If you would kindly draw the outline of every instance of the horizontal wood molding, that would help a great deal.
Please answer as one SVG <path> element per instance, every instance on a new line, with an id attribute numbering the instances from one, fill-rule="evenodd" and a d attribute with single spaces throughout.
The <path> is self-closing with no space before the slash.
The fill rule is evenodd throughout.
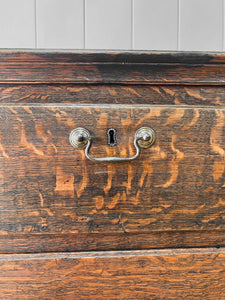
<path id="1" fill-rule="evenodd" d="M 41 83 L 45 83 L 102 84 L 139 84 L 143 85 L 148 84 L 171 84 L 200 85 L 204 84 L 213 85 L 225 85 L 225 55 L 221 54 L 208 53 L 176 52 L 168 53 L 164 52 L 160 53 L 154 52 L 105 52 L 93 53 L 89 52 L 73 53 L 62 52 L 20 51 L 0 51 L 0 83 L 31 83 L 36 84 Z"/>
<path id="2" fill-rule="evenodd" d="M 206 248 L 208 249 L 166 250 L 132 251 L 114 252 L 59 253 L 39 254 L 24 254 L 0 255 L 0 280 L 1 284 L 0 295 L 1 299 L 21 298 L 26 299 L 54 298 L 83 299 L 97 299 L 105 297 L 125 299 L 155 298 L 166 299 L 202 298 L 209 299 L 221 299 L 225 297 L 225 249 Z"/>
<path id="3" fill-rule="evenodd" d="M 225 86 L 195 86 L 173 85 L 89 85 L 81 85 L 67 84 L 63 85 L 59 84 L 38 84 L 34 85 L 30 84 L 21 84 L 17 85 L 7 84 L 0 84 L 0 105 L 10 104 L 54 104 L 64 104 L 65 106 L 69 104 L 116 104 L 120 105 L 124 104 L 153 105 L 166 105 L 219 106 L 225 106 Z"/>
<path id="4" fill-rule="evenodd" d="M 162 52 L 152 51 L 118 51 L 96 50 L 93 51 L 89 50 L 76 51 L 58 50 L 0 50 L 0 63 L 13 63 L 17 64 L 26 63 L 51 63 L 55 64 L 60 63 L 139 63 L 143 64 L 148 63 L 162 63 L 169 64 L 167 63 L 178 64 L 225 64 L 225 54 L 223 53 L 214 52 L 174 51 L 166 51 Z"/>
<path id="5" fill-rule="evenodd" d="M 14 235 L 10 234 L 6 235 L 0 235 L 0 254 L 15 253 L 36 253 L 59 252 L 96 251 L 112 251 L 125 250 L 162 249 L 169 248 L 173 249 L 184 248 L 197 248 L 214 247 L 218 248 L 225 247 L 225 231 L 217 230 L 212 231 L 188 231 L 178 232 L 169 231 L 146 233 L 138 233 L 134 234 L 130 233 L 121 233 L 113 234 L 109 233 L 71 234 L 22 234 Z"/>

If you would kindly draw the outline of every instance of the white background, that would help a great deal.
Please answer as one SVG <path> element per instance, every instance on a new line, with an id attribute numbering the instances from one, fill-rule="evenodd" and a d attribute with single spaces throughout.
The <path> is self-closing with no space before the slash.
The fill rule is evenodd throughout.
<path id="1" fill-rule="evenodd" d="M 0 0 L 0 48 L 33 48 L 56 49 L 105 49 L 120 50 L 182 50 L 205 51 L 225 51 L 224 24 L 225 0 Z"/>

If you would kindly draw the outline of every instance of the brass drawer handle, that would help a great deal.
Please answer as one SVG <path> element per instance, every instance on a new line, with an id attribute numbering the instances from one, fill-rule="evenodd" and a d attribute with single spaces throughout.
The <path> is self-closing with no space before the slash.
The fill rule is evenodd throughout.
<path id="1" fill-rule="evenodd" d="M 136 149 L 136 153 L 134 156 L 130 157 L 95 157 L 91 156 L 89 152 L 91 145 L 92 141 L 90 133 L 87 129 L 80 127 L 79 127 L 71 131 L 69 138 L 70 143 L 74 148 L 79 149 L 85 149 L 85 154 L 88 159 L 94 162 L 108 162 L 112 163 L 123 162 L 128 162 L 133 160 L 139 157 L 140 153 L 140 148 L 148 148 L 152 146 L 154 144 L 155 140 L 155 133 L 153 129 L 148 127 L 142 127 L 138 129 L 135 133 L 134 140 L 134 145 Z"/>

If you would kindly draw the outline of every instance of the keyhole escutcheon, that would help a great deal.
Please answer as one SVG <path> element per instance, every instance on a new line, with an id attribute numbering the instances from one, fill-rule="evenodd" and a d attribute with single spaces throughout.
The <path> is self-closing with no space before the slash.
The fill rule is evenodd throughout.
<path id="1" fill-rule="evenodd" d="M 110 128 L 109 130 L 108 128 L 107 135 L 107 143 L 109 146 L 113 146 L 117 145 L 117 133 L 116 129 L 112 128 Z"/>

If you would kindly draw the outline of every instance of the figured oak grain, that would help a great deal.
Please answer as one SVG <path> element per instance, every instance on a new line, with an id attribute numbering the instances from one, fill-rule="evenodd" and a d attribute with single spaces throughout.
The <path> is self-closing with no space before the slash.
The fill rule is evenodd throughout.
<path id="1" fill-rule="evenodd" d="M 130 233 L 149 233 L 158 231 L 213 230 L 225 230 L 224 176 L 225 168 L 224 156 L 225 138 L 224 134 L 225 110 L 211 107 L 202 108 L 165 106 L 119 106 L 114 105 L 90 106 L 75 105 L 27 106 L 0 106 L 1 150 L 1 165 L 0 206 L 1 210 L 0 229 L 1 234 L 76 234 L 99 233 L 103 234 Z M 92 156 L 132 156 L 136 152 L 133 145 L 134 133 L 141 126 L 151 126 L 156 131 L 156 142 L 152 148 L 142 150 L 139 158 L 131 163 L 117 164 L 98 164 L 85 159 L 84 151 L 76 150 L 69 144 L 68 137 L 71 130 L 81 125 L 90 131 L 93 138 Z M 118 133 L 118 144 L 115 148 L 106 145 L 106 130 L 114 126 Z"/>
<path id="2" fill-rule="evenodd" d="M 225 220 L 225 96 L 225 55 L 216 53 L 152 52 L 111 52 L 21 51 L 0 51 L 0 299 L 203 299 L 225 299 L 224 269 L 225 252 Z M 139 158 L 131 163 L 117 164 L 96 164 L 86 159 L 83 151 L 73 149 L 68 140 L 70 131 L 79 126 L 83 126 L 91 132 L 93 143 L 91 150 L 92 156 L 131 156 L 135 154 L 133 139 L 135 131 L 142 126 L 150 126 L 156 131 L 156 142 L 151 149 L 143 149 Z M 118 145 L 114 147 L 107 146 L 106 130 L 114 126 L 118 133 Z"/>
<path id="3" fill-rule="evenodd" d="M 207 248 L 205 249 L 167 250 L 104 252 L 62 253 L 40 254 L 28 254 L 0 255 L 0 299 L 105 299 L 210 299 L 225 299 L 225 249 Z"/>

